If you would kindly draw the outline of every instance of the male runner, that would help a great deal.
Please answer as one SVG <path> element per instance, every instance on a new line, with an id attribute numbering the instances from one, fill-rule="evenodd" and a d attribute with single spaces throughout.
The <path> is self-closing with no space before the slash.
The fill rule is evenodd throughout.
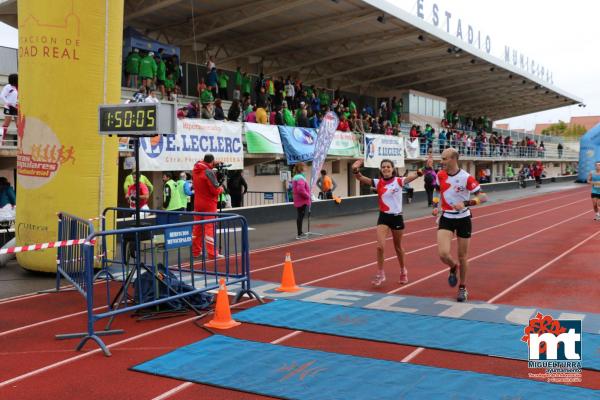
<path id="1" fill-rule="evenodd" d="M 468 267 L 468 251 L 472 228 L 471 221 L 471 214 L 469 206 L 476 205 L 486 200 L 484 196 L 478 197 L 481 190 L 480 186 L 476 179 L 458 166 L 459 155 L 456 149 L 448 148 L 442 152 L 441 160 L 444 168 L 437 174 L 436 185 L 437 194 L 434 200 L 434 216 L 439 215 L 438 203 L 441 198 L 441 213 L 438 218 L 439 224 L 437 239 L 438 239 L 438 250 L 441 261 L 448 265 L 450 269 L 448 284 L 454 288 L 457 284 L 456 270 L 460 267 L 460 283 L 457 297 L 457 301 L 462 302 L 466 301 L 468 297 L 466 286 L 466 278 Z M 458 263 L 451 257 L 451 242 L 456 231 L 458 250 Z M 470 201 L 471 193 L 477 197 Z"/>
<path id="2" fill-rule="evenodd" d="M 592 191 L 591 195 L 594 212 L 596 213 L 595 220 L 600 220 L 600 160 L 595 162 L 595 171 L 591 171 L 588 176 L 587 182 L 592 185 Z"/>

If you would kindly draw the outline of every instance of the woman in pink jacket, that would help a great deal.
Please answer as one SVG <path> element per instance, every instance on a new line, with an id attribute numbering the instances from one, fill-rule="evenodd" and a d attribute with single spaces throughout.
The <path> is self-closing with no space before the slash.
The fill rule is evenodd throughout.
<path id="1" fill-rule="evenodd" d="M 309 207 L 311 203 L 311 194 L 309 185 L 304 174 L 305 164 L 299 161 L 294 167 L 294 175 L 292 181 L 293 198 L 294 206 L 297 210 L 297 234 L 296 238 L 297 240 L 305 238 L 307 235 L 302 232 L 303 221 L 307 207 Z"/>

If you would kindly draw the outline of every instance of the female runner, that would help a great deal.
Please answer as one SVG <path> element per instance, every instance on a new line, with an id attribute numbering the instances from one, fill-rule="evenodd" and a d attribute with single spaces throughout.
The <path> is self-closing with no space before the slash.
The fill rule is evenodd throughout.
<path id="1" fill-rule="evenodd" d="M 378 196 L 380 212 L 377 223 L 377 272 L 372 281 L 373 286 L 381 286 L 386 280 L 384 268 L 384 253 L 386 238 L 391 230 L 394 246 L 400 267 L 400 278 L 399 283 L 404 284 L 408 282 L 408 276 L 404 260 L 404 251 L 402 245 L 402 237 L 404 230 L 404 223 L 402 214 L 403 190 L 403 186 L 408 183 L 423 175 L 421 170 L 412 172 L 405 177 L 399 177 L 392 161 L 385 159 L 380 164 L 379 178 L 373 179 L 366 177 L 361 174 L 359 169 L 363 164 L 363 159 L 356 161 L 353 165 L 353 172 L 357 180 L 376 189 Z M 428 164 L 432 162 L 431 155 Z"/>

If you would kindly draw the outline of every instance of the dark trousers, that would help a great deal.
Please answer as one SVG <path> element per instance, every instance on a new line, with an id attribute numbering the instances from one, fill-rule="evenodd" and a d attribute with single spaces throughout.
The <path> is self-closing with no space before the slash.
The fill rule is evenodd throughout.
<path id="1" fill-rule="evenodd" d="M 240 207 L 244 206 L 243 205 L 243 195 L 240 193 L 231 193 L 230 191 L 231 200 L 231 204 L 233 208 Z"/>
<path id="2" fill-rule="evenodd" d="M 223 100 L 228 100 L 228 91 L 226 87 L 219 87 L 219 97 Z"/>
<path id="3" fill-rule="evenodd" d="M 433 197 L 434 187 L 432 186 L 425 186 L 425 188 L 427 195 L 428 204 L 430 207 L 433 203 Z"/>
<path id="4" fill-rule="evenodd" d="M 304 205 L 302 206 L 297 208 L 297 234 L 300 235 L 303 233 L 302 230 L 303 220 L 306 212 L 307 206 L 308 205 Z"/>

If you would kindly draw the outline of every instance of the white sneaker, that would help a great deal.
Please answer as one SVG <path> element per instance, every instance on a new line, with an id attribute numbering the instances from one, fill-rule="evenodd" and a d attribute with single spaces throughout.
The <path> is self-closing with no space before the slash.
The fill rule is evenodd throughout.
<path id="1" fill-rule="evenodd" d="M 597 214 L 594 220 L 599 221 L 600 221 L 600 214 Z"/>

